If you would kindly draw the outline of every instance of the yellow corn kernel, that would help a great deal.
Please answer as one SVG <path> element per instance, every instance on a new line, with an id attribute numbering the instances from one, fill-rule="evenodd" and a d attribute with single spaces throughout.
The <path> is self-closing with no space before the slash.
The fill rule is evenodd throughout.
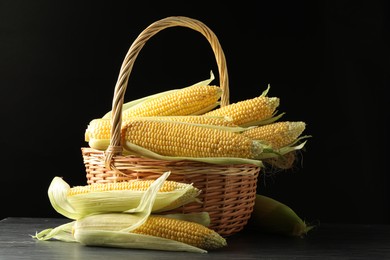
<path id="1" fill-rule="evenodd" d="M 247 126 L 252 124 L 256 124 L 260 121 L 272 118 L 276 109 L 279 105 L 280 100 L 276 97 L 259 96 L 254 98 L 245 100 L 222 107 L 215 109 L 204 114 L 206 116 L 226 116 L 232 119 L 233 123 L 239 126 Z"/>
<path id="2" fill-rule="evenodd" d="M 147 120 L 131 120 L 122 131 L 123 145 L 125 149 L 128 148 L 127 142 L 144 148 L 164 156 L 187 157 L 225 157 L 248 158 L 256 158 L 258 154 L 262 152 L 262 147 L 258 142 L 238 133 L 232 132 L 215 127 L 209 127 L 179 122 Z"/>
<path id="3" fill-rule="evenodd" d="M 305 129 L 305 123 L 301 121 L 292 122 L 290 121 L 285 121 L 281 122 L 277 122 L 266 125 L 259 126 L 246 130 L 241 134 L 252 139 L 260 140 L 261 141 L 268 145 L 272 148 L 276 150 L 286 146 L 292 143 L 297 140 L 297 139 L 302 133 Z"/>
<path id="4" fill-rule="evenodd" d="M 142 102 L 123 111 L 122 112 L 122 118 L 125 119 L 132 117 L 159 116 L 193 115 L 198 114 L 202 114 L 216 107 L 223 91 L 219 86 L 196 86 L 198 85 L 179 89 L 178 91 Z"/>
<path id="5" fill-rule="evenodd" d="M 140 234 L 155 236 L 173 240 L 191 245 L 200 248 L 207 250 L 215 249 L 220 248 L 227 245 L 226 240 L 213 230 L 200 224 L 193 222 L 159 216 L 149 216 L 145 223 L 136 229 L 132 231 L 133 233 Z"/>

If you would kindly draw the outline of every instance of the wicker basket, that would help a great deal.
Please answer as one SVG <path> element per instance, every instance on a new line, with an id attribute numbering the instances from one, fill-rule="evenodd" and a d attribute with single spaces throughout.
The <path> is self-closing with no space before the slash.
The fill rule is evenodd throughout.
<path id="1" fill-rule="evenodd" d="M 122 148 L 120 140 L 121 116 L 124 97 L 130 73 L 136 58 L 147 40 L 160 31 L 166 28 L 177 26 L 187 27 L 199 32 L 207 38 L 214 52 L 219 71 L 220 86 L 223 91 L 221 98 L 221 106 L 229 105 L 229 93 L 226 63 L 224 54 L 217 38 L 213 32 L 201 22 L 187 17 L 173 16 L 154 22 L 143 31 L 132 44 L 123 62 L 115 89 L 112 107 L 112 129 L 109 149 L 101 151 L 86 147 L 81 148 L 86 171 L 87 183 L 121 182 L 136 179 L 157 179 L 163 172 L 172 171 L 168 179 L 188 183 L 193 183 L 195 187 L 200 188 L 202 192 L 199 198 L 204 203 L 191 203 L 173 211 L 187 213 L 204 211 L 209 212 L 211 220 L 210 227 L 223 236 L 229 236 L 242 230 L 247 223 L 253 210 L 260 168 L 259 166 L 248 164 L 237 164 L 222 165 L 191 161 L 165 161 L 122 154 Z"/>

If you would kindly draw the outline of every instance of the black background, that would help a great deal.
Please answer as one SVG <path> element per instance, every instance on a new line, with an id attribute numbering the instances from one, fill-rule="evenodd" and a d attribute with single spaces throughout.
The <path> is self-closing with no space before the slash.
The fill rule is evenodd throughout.
<path id="1" fill-rule="evenodd" d="M 234 102 L 259 95 L 270 82 L 269 96 L 278 96 L 281 101 L 279 111 L 286 113 L 282 120 L 301 120 L 307 123 L 305 133 L 313 136 L 307 143 L 302 163 L 290 171 L 275 173 L 259 182 L 259 192 L 273 197 L 289 205 L 306 221 L 349 223 L 390 223 L 389 172 L 388 165 L 389 127 L 387 88 L 389 84 L 389 5 L 384 1 L 367 1 L 363 4 L 352 1 L 223 1 L 170 3 L 165 1 L 45 1 L 0 0 L 0 111 L 1 119 L 0 194 L 3 203 L 0 216 L 59 217 L 47 199 L 47 187 L 54 176 L 62 176 L 71 186 L 87 184 L 80 148 L 87 145 L 84 141 L 84 131 L 90 120 L 101 116 L 110 109 L 114 87 L 122 61 L 131 44 L 142 30 L 155 21 L 170 16 L 187 16 L 204 22 L 218 37 L 226 56 L 230 86 L 230 101 Z M 135 62 L 125 99 L 130 100 L 165 90 L 187 86 L 208 78 L 211 69 L 218 76 L 215 59 L 208 43 L 202 35 L 187 28 L 176 27 L 163 30 L 148 41 Z"/>

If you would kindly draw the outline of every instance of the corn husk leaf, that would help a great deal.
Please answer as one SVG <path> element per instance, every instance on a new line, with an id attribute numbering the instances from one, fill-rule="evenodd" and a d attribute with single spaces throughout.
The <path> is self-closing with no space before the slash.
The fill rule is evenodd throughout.
<path id="1" fill-rule="evenodd" d="M 120 248 L 147 249 L 152 250 L 175 251 L 182 251 L 198 253 L 207 253 L 207 251 L 200 248 L 176 241 L 168 239 L 146 235 L 130 233 L 118 231 L 96 230 L 82 230 L 75 232 L 75 236 L 78 241 L 82 244 L 90 246 L 100 246 Z"/>
<path id="2" fill-rule="evenodd" d="M 52 205 L 56 210 L 59 213 L 70 219 L 79 219 L 87 215 L 108 212 L 124 212 L 136 207 L 138 206 L 145 191 L 117 190 L 103 192 L 99 191 L 79 194 L 70 196 L 67 195 L 70 187 L 61 177 L 55 177 L 52 182 L 49 188 L 49 198 Z M 160 212 L 176 208 L 191 202 L 200 202 L 197 198 L 201 191 L 193 186 L 192 184 L 183 184 L 183 188 L 165 192 L 158 192 L 155 202 L 153 205 L 152 212 Z"/>
<path id="3" fill-rule="evenodd" d="M 54 177 L 48 189 L 48 194 L 49 200 L 53 208 L 60 214 L 68 218 L 73 219 L 77 219 L 81 217 L 79 213 L 71 206 L 67 198 L 68 196 L 68 191 L 70 188 L 69 184 L 68 184 L 59 177 Z"/>
<path id="4" fill-rule="evenodd" d="M 107 212 L 124 212 L 138 205 L 142 196 L 145 191 L 119 190 L 114 191 L 92 192 L 70 196 L 68 198 L 69 204 L 80 214 L 84 216 L 86 215 Z M 152 209 L 152 212 L 160 212 L 170 210 L 191 202 L 200 202 L 197 198 L 201 191 L 193 186 L 192 184 L 188 184 L 181 189 L 177 189 L 173 191 L 158 192 L 155 202 Z"/>
<path id="5" fill-rule="evenodd" d="M 266 90 L 264 90 L 260 96 L 264 96 L 263 97 L 267 96 L 270 89 L 270 84 L 268 84 Z"/>
<path id="6" fill-rule="evenodd" d="M 210 84 L 215 78 L 214 74 L 213 73 L 211 69 L 210 74 L 210 78 L 199 82 L 192 85 L 190 86 L 206 86 Z"/>
<path id="7" fill-rule="evenodd" d="M 35 236 L 31 236 L 34 238 L 39 240 L 46 241 L 44 240 L 54 239 L 66 242 L 77 242 L 72 233 L 73 227 L 75 221 L 73 221 L 59 226 L 55 228 L 51 228 L 43 230 L 39 233 L 37 232 Z"/>
<path id="8" fill-rule="evenodd" d="M 300 142 L 303 141 L 301 140 L 311 137 L 309 136 L 302 136 L 298 138 L 294 141 L 294 142 L 279 149 L 275 150 L 268 146 L 264 144 L 264 146 L 263 153 L 259 154 L 258 159 L 262 160 L 276 157 L 285 155 L 286 154 L 293 151 L 300 150 L 304 147 L 307 141 Z"/>

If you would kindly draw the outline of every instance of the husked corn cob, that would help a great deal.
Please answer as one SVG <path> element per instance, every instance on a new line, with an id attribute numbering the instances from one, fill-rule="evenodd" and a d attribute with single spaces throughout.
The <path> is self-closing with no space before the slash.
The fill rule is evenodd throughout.
<path id="1" fill-rule="evenodd" d="M 230 104 L 226 106 L 217 108 L 206 113 L 203 115 L 210 116 L 227 116 L 233 120 L 234 124 L 241 126 L 257 125 L 260 122 L 272 118 L 276 109 L 279 105 L 280 100 L 276 97 L 259 96 L 254 98 Z"/>
<path id="2" fill-rule="evenodd" d="M 282 122 L 277 122 L 266 125 L 259 126 L 252 128 L 250 128 L 242 133 L 242 135 L 246 136 L 252 139 L 261 140 L 274 149 L 279 149 L 294 142 L 302 133 L 305 129 L 306 125 L 304 122 L 300 121 L 293 122 L 289 121 L 284 121 Z"/>
<path id="3" fill-rule="evenodd" d="M 126 150 L 127 143 L 137 145 L 161 155 L 167 156 L 190 157 L 230 157 L 256 159 L 258 155 L 262 152 L 262 147 L 260 143 L 247 137 L 237 133 L 228 131 L 214 127 L 207 127 L 179 122 L 144 120 L 131 120 L 122 131 L 123 145 Z"/>
<path id="4" fill-rule="evenodd" d="M 236 125 L 229 118 L 225 117 L 218 117 L 198 115 L 189 115 L 187 116 L 157 116 L 153 117 L 152 116 L 153 120 L 165 121 L 188 122 L 186 123 L 199 124 L 213 125 L 220 126 L 230 126 L 234 127 Z M 86 130 L 85 135 L 85 141 L 89 141 L 91 139 L 110 139 L 111 123 L 110 119 L 97 118 L 99 119 L 93 119 L 89 124 Z M 122 119 L 122 126 L 125 126 L 129 121 L 134 120 L 139 120 L 143 117 L 133 117 L 135 118 Z"/>
<path id="5" fill-rule="evenodd" d="M 150 215 L 145 222 L 137 227 L 125 230 L 135 224 L 139 219 L 138 217 L 131 214 L 117 213 L 108 213 L 106 214 L 91 215 L 77 221 L 74 226 L 74 233 L 77 240 L 79 237 L 78 233 L 90 230 L 110 231 L 114 231 L 128 232 L 133 234 L 137 234 L 163 238 L 183 243 L 206 250 L 216 249 L 227 245 L 226 240 L 215 231 L 198 223 L 160 216 L 156 216 Z"/>
<path id="6" fill-rule="evenodd" d="M 122 118 L 125 119 L 132 117 L 157 116 L 165 116 L 188 115 L 202 114 L 216 107 L 223 91 L 219 86 L 207 86 L 203 85 L 201 86 L 196 85 L 180 89 L 178 91 L 142 102 L 123 111 L 122 112 Z"/>

